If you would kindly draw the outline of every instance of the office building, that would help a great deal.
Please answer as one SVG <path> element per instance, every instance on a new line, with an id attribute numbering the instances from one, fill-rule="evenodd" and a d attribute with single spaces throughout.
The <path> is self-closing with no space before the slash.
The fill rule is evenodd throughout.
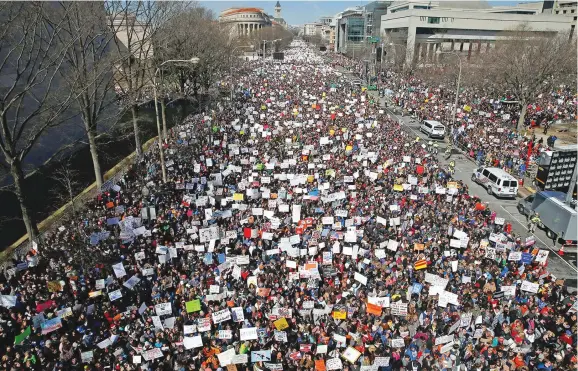
<path id="1" fill-rule="evenodd" d="M 513 30 L 523 25 L 529 25 L 532 31 L 553 34 L 570 31 L 573 20 L 571 16 L 564 17 L 552 13 L 552 1 L 520 4 L 516 6 L 504 6 L 492 7 L 485 1 L 416 1 L 396 2 L 388 7 L 387 12 L 381 18 L 382 41 L 389 60 L 395 57 L 395 53 L 405 53 L 406 63 L 435 63 L 438 59 L 440 51 L 455 51 L 461 53 L 468 60 L 475 60 L 476 56 L 492 47 L 497 40 L 506 37 L 503 32 Z"/>

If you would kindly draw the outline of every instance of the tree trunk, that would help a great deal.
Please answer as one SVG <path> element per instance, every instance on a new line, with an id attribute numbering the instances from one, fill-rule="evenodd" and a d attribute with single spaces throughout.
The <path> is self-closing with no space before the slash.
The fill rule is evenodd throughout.
<path id="1" fill-rule="evenodd" d="M 161 113 L 162 117 L 163 133 L 163 138 L 162 138 L 166 144 L 168 141 L 167 127 L 166 118 L 166 106 L 164 96 L 162 100 L 161 98 Z"/>
<path id="2" fill-rule="evenodd" d="M 132 118 L 133 122 L 133 128 L 135 140 L 136 156 L 140 158 L 140 156 L 141 158 L 143 153 L 142 149 L 142 145 L 140 136 L 140 132 L 138 124 L 137 111 L 137 107 L 135 103 L 131 107 Z"/>
<path id="3" fill-rule="evenodd" d="M 31 210 L 28 205 L 25 197 L 24 182 L 25 178 L 20 163 L 15 162 L 11 166 L 11 174 L 14 181 L 15 193 L 19 202 L 22 214 L 22 218 L 25 225 L 28 237 L 30 242 L 34 241 L 37 242 L 39 237 L 39 232 L 35 220 L 34 216 Z"/>
<path id="4" fill-rule="evenodd" d="M 527 110 L 527 105 L 525 101 L 522 101 L 521 103 L 521 107 L 520 114 L 517 125 L 517 129 L 518 133 L 522 133 L 524 131 L 525 127 L 525 118 Z"/>
<path id="5" fill-rule="evenodd" d="M 96 185 L 99 190 L 103 183 L 103 179 L 97 150 L 96 137 L 96 133 L 94 129 L 88 124 L 84 124 L 86 125 L 87 135 L 89 143 L 89 147 L 94 169 Z"/>

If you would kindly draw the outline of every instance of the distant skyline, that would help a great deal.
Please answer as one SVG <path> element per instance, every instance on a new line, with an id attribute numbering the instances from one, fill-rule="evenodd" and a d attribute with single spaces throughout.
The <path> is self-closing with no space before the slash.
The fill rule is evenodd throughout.
<path id="1" fill-rule="evenodd" d="M 348 1 L 296 1 L 280 0 L 281 10 L 281 15 L 289 25 L 301 25 L 305 23 L 316 22 L 323 16 L 332 16 L 349 7 L 357 6 L 361 6 L 371 2 L 366 0 Z M 253 7 L 262 8 L 267 14 L 274 15 L 274 7 L 277 1 L 254 1 L 232 0 L 234 1 L 200 1 L 201 5 L 213 11 L 217 17 L 220 12 L 228 8 L 235 7 Z M 533 2 L 533 0 L 527 1 L 522 0 L 518 1 L 487 1 L 491 6 L 507 5 L 514 5 L 521 2 Z"/>

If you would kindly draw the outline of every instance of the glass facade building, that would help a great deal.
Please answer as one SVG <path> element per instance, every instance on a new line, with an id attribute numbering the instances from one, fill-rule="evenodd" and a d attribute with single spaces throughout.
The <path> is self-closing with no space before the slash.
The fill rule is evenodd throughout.
<path id="1" fill-rule="evenodd" d="M 363 17 L 350 17 L 347 21 L 347 40 L 353 42 L 359 42 L 363 41 L 364 37 L 364 33 L 365 23 Z"/>

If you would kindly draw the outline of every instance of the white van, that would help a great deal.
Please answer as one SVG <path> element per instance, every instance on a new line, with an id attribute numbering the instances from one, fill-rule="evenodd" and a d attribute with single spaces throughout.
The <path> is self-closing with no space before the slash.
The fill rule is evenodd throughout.
<path id="1" fill-rule="evenodd" d="M 518 180 L 506 172 L 502 169 L 494 167 L 481 167 L 476 169 L 472 175 L 471 180 L 480 184 L 486 188 L 488 194 L 503 197 L 510 197 L 515 198 L 518 191 Z"/>
<path id="2" fill-rule="evenodd" d="M 445 126 L 440 123 L 440 122 L 432 120 L 424 120 L 421 125 L 419 130 L 426 134 L 427 134 L 428 138 L 438 138 L 443 139 L 445 135 Z"/>

